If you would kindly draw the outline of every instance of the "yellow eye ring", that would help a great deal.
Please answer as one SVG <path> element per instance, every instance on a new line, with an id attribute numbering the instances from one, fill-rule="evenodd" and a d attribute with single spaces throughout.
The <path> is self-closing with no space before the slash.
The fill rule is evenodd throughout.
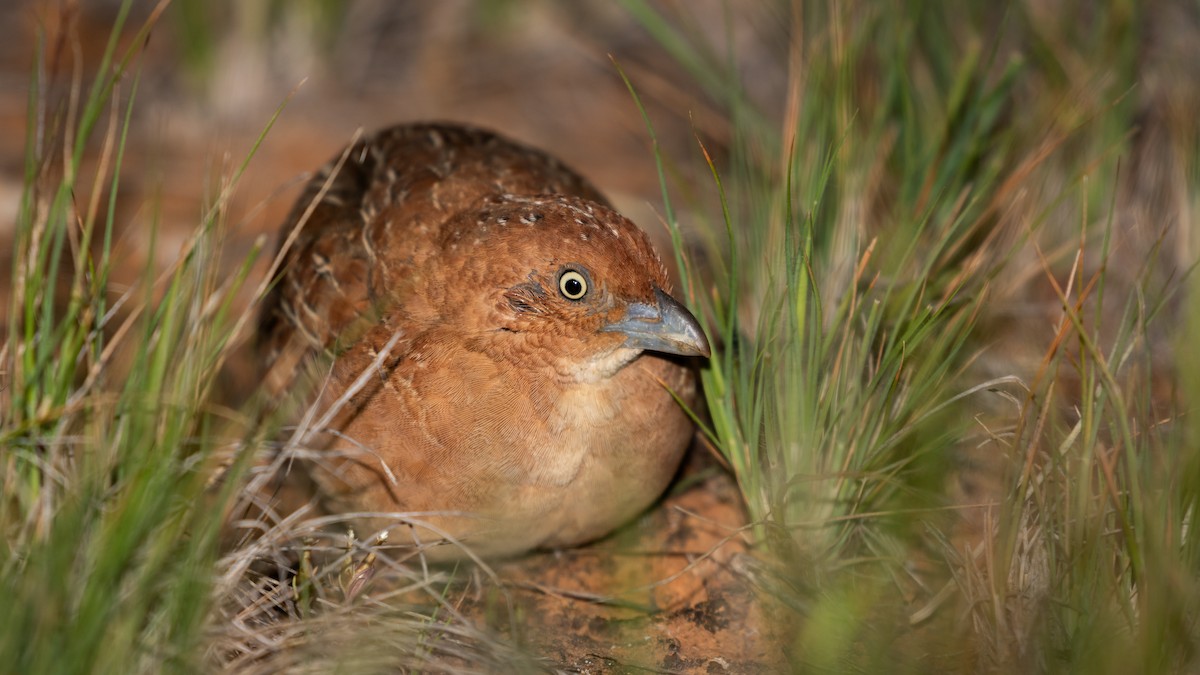
<path id="1" fill-rule="evenodd" d="M 562 295 L 566 298 L 573 301 L 577 301 L 583 298 L 588 292 L 588 283 L 586 277 L 580 272 L 573 270 L 567 270 L 562 273 L 559 278 L 559 288 Z"/>

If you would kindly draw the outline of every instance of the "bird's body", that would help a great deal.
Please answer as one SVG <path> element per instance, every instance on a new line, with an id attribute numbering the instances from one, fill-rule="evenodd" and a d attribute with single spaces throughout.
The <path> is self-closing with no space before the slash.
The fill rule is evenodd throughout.
<path id="1" fill-rule="evenodd" d="M 317 410 L 335 410 L 330 426 L 314 437 L 322 460 L 314 462 L 313 475 L 325 502 L 340 511 L 421 513 L 417 536 L 425 541 L 448 534 L 481 555 L 504 556 L 535 548 L 575 545 L 604 535 L 648 506 L 664 490 L 693 434 L 693 424 L 671 393 L 690 406 L 698 400 L 695 377 L 682 358 L 660 356 L 647 350 L 706 356 L 709 346 L 693 317 L 670 297 L 667 274 L 642 231 L 615 212 L 587 182 L 549 156 L 480 130 L 444 125 L 414 125 L 388 129 L 352 147 L 313 178 L 284 227 L 284 236 L 299 228 L 264 311 L 261 332 L 269 388 L 279 393 L 291 387 L 314 355 L 330 354 L 333 369 L 320 385 Z M 455 547 L 442 547 L 433 557 L 456 557 Z"/>

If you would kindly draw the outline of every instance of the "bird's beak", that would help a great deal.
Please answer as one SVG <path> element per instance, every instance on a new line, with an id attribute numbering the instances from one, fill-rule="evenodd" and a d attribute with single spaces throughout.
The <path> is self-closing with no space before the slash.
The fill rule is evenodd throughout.
<path id="1" fill-rule="evenodd" d="M 600 331 L 623 333 L 626 337 L 624 347 L 687 356 L 710 356 L 710 345 L 697 319 L 684 306 L 656 287 L 654 291 L 656 304 L 630 303 L 623 318 L 603 327 Z"/>

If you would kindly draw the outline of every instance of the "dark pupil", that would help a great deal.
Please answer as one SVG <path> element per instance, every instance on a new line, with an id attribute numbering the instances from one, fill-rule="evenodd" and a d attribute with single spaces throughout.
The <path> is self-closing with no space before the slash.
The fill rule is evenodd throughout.
<path id="1" fill-rule="evenodd" d="M 581 282 L 577 279 L 572 278 L 565 280 L 564 284 L 565 290 L 569 297 L 574 297 L 580 295 L 583 289 Z"/>

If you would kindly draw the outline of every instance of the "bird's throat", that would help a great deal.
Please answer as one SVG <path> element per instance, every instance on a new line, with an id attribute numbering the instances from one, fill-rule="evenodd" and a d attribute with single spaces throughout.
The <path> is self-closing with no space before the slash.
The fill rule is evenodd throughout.
<path id="1" fill-rule="evenodd" d="M 561 361 L 555 366 L 564 383 L 577 384 L 595 384 L 610 379 L 642 354 L 641 350 L 619 347 L 608 352 L 580 360 Z"/>

